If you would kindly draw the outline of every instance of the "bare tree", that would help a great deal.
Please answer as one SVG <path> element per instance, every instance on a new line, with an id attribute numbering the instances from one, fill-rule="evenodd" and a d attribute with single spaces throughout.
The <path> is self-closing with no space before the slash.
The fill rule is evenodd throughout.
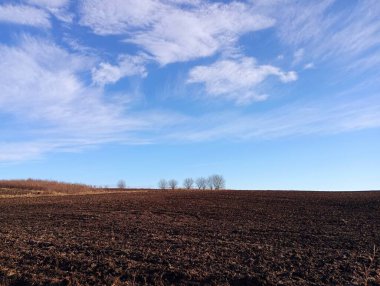
<path id="1" fill-rule="evenodd" d="M 195 182 L 199 190 L 205 190 L 207 186 L 207 180 L 203 177 L 201 177 L 197 179 L 196 182 Z"/>
<path id="2" fill-rule="evenodd" d="M 158 184 L 158 187 L 161 189 L 167 189 L 168 187 L 168 183 L 165 179 L 161 179 Z"/>
<path id="3" fill-rule="evenodd" d="M 173 179 L 172 179 L 168 181 L 169 188 L 173 190 L 177 188 L 178 184 L 177 180 Z"/>
<path id="4" fill-rule="evenodd" d="M 125 189 L 126 188 L 126 184 L 125 180 L 119 180 L 117 184 L 117 187 L 121 189 Z"/>
<path id="5" fill-rule="evenodd" d="M 184 188 L 189 189 L 187 190 L 192 189 L 194 182 L 195 181 L 191 178 L 186 178 L 183 183 Z"/>
<path id="6" fill-rule="evenodd" d="M 222 175 L 214 175 L 210 177 L 212 179 L 212 183 L 215 190 L 217 190 L 224 189 L 225 187 L 225 180 Z"/>
<path id="7" fill-rule="evenodd" d="M 208 189 L 212 190 L 214 189 L 213 178 L 214 177 L 210 176 L 206 179 L 206 185 Z"/>

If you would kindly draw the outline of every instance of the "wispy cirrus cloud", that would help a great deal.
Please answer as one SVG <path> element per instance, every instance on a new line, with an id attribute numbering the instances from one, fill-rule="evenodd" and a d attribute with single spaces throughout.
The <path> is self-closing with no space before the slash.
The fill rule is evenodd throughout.
<path id="1" fill-rule="evenodd" d="M 305 52 L 303 48 L 299 48 L 301 49 L 296 50 L 293 55 L 293 60 L 292 65 L 294 66 L 300 63 L 303 59 L 305 55 Z"/>
<path id="2" fill-rule="evenodd" d="M 115 83 L 124 77 L 132 76 L 137 75 L 143 77 L 147 77 L 147 70 L 145 66 L 146 61 L 147 61 L 145 57 L 141 56 L 122 55 L 118 57 L 118 65 L 113 65 L 106 62 L 101 62 L 97 68 L 92 68 L 92 78 L 93 82 L 99 85 L 103 85 Z"/>
<path id="3" fill-rule="evenodd" d="M 214 97 L 226 97 L 235 101 L 239 104 L 248 103 L 254 101 L 261 101 L 266 99 L 268 95 L 257 94 L 255 88 L 269 77 L 274 76 L 278 78 L 281 82 L 285 83 L 297 80 L 297 73 L 293 71 L 287 72 L 282 71 L 280 68 L 269 65 L 258 65 L 254 58 L 244 57 L 236 59 L 222 59 L 208 66 L 197 66 L 191 69 L 187 83 L 199 83 L 204 84 L 207 94 Z"/>
<path id="4" fill-rule="evenodd" d="M 0 85 L 3 92 L 0 101 L 0 109 L 4 112 L 16 115 L 21 115 L 29 120 L 48 122 L 51 126 L 68 129 L 81 128 L 91 130 L 92 124 L 108 125 L 116 119 L 112 114 L 110 107 L 106 103 L 101 101 L 99 90 L 87 88 L 80 79 L 79 74 L 91 66 L 91 59 L 77 55 L 70 54 L 56 45 L 44 40 L 35 39 L 30 37 L 24 37 L 19 46 L 0 46 L 0 69 L 9 71 L 0 75 Z M 92 109 L 95 114 L 90 114 Z"/>
<path id="5" fill-rule="evenodd" d="M 70 5 L 70 0 L 26 0 L 27 3 L 34 6 L 44 9 L 53 15 L 58 19 L 64 22 L 71 22 L 74 16 L 71 12 L 67 12 Z"/>
<path id="6" fill-rule="evenodd" d="M 379 88 L 377 66 L 380 62 L 380 25 L 377 19 L 380 7 L 376 0 L 351 1 L 347 6 L 332 0 L 313 1 L 277 0 L 272 1 L 130 0 L 83 0 L 79 4 L 69 0 L 24 0 L 0 5 L 0 22 L 50 29 L 45 35 L 38 30 L 38 35 L 22 36 L 18 43 L 14 43 L 16 36 L 11 29 L 0 47 L 0 76 L 0 129 L 5 133 L 0 142 L 0 161 L 36 158 L 47 152 L 80 150 L 89 146 L 115 142 L 139 144 L 174 141 L 182 142 L 229 139 L 234 140 L 257 140 L 286 136 L 335 133 L 380 127 L 379 96 L 372 91 Z M 154 71 L 149 78 L 150 69 L 157 69 L 165 75 L 175 75 L 177 66 L 187 78 L 174 84 L 189 86 L 218 102 L 211 110 L 200 101 L 189 104 L 173 104 L 163 100 L 166 110 L 147 110 L 144 105 L 133 109 L 128 106 L 130 95 L 123 84 L 117 84 L 122 78 L 134 76 L 147 77 L 146 83 L 160 85 L 160 79 Z M 372 82 L 371 88 L 359 89 L 349 96 L 339 97 L 327 87 L 318 86 L 309 78 L 310 87 L 302 85 L 303 75 L 336 76 L 335 70 L 340 67 L 349 71 L 362 72 L 372 70 L 367 79 Z M 250 105 L 240 109 L 239 105 L 265 100 L 269 97 L 266 87 L 278 82 L 286 84 L 297 80 L 301 90 L 293 90 L 291 102 L 299 100 L 297 104 L 285 104 L 286 101 L 256 104 L 254 113 L 248 114 L 241 110 L 250 110 Z M 149 106 L 155 106 L 157 97 L 147 94 L 145 99 Z M 314 88 L 322 90 L 309 95 L 303 91 Z M 264 38 L 276 47 L 272 51 L 265 43 Z M 250 37 L 253 32 L 261 31 L 260 37 Z M 344 79 L 346 89 L 354 84 Z M 369 86 L 368 82 L 360 82 L 364 86 Z M 145 86 L 150 91 L 155 87 Z M 237 104 L 231 107 L 231 100 Z"/>
<path id="7" fill-rule="evenodd" d="M 271 18 L 258 14 L 247 4 L 239 2 L 233 2 L 225 4 L 195 1 L 155 1 L 151 0 L 137 1 L 128 1 L 128 6 L 125 1 L 115 0 L 105 2 L 97 0 L 87 0 L 83 2 L 81 24 L 90 27 L 94 32 L 100 35 L 125 35 L 125 43 L 132 43 L 139 46 L 151 55 L 162 66 L 170 63 L 187 61 L 203 57 L 211 56 L 225 47 L 234 45 L 241 35 L 250 32 L 261 30 L 273 26 L 274 22 Z M 186 4 L 186 10 L 182 5 Z"/>
<path id="8" fill-rule="evenodd" d="M 380 102 L 378 99 L 379 94 L 373 94 L 365 101 L 355 98 L 355 94 L 349 94 L 352 92 L 348 91 L 343 95 L 334 95 L 322 100 L 317 99 L 307 103 L 302 100 L 263 112 L 259 112 L 251 114 L 245 114 L 238 112 L 220 112 L 212 113 L 194 120 L 191 125 L 184 124 L 180 131 L 177 131 L 167 135 L 169 140 L 192 142 L 199 142 L 221 140 L 228 140 L 237 142 L 251 140 L 255 141 L 266 140 L 272 140 L 287 137 L 318 135 L 328 135 L 374 128 L 380 128 Z M 348 96 L 350 100 L 346 100 Z"/>
<path id="9" fill-rule="evenodd" d="M 29 142 L 31 141 L 23 142 L 0 142 L 0 162 L 16 162 L 36 159 L 53 150 L 55 146 L 52 145 L 45 142 Z"/>
<path id="10" fill-rule="evenodd" d="M 125 1 L 121 0 L 102 1 L 100 0 L 87 0 L 82 2 L 81 13 L 81 18 L 80 22 L 81 24 L 90 28 L 97 34 L 102 35 L 112 35 L 125 34 L 132 31 L 133 28 L 144 26 L 148 27 L 153 24 L 161 12 L 163 6 L 159 1 L 149 0 L 136 1 L 130 0 Z"/>
<path id="11" fill-rule="evenodd" d="M 14 24 L 32 26 L 40 28 L 51 28 L 50 18 L 49 14 L 42 10 L 37 8 L 24 5 L 18 5 L 6 4 L 4 5 L 0 5 L 0 22 L 4 22 Z"/>
<path id="12" fill-rule="evenodd" d="M 82 74 L 88 72 L 94 64 L 96 60 L 80 54 L 70 53 L 48 40 L 24 36 L 17 45 L 0 45 L 0 69 L 8 72 L 0 74 L 0 114 L 13 118 L 13 122 L 17 119 L 19 127 L 29 130 L 16 137 L 0 143 L 0 149 L 17 150 L 29 142 L 31 147 L 27 148 L 21 153 L 27 158 L 55 150 L 81 149 L 92 145 L 103 144 L 107 142 L 148 142 L 141 136 L 134 135 L 135 132 L 143 132 L 181 122 L 181 117 L 174 114 L 164 114 L 158 111 L 125 113 L 124 101 L 112 100 L 111 94 L 106 97 L 102 88 L 93 86 L 82 79 Z M 2 156 L 4 158 L 18 158 L 16 151 Z"/>
<path id="13" fill-rule="evenodd" d="M 264 14 L 274 18 L 277 22 L 276 30 L 280 41 L 293 48 L 296 55 L 303 51 L 302 57 L 294 57 L 298 64 L 301 60 L 317 62 L 331 62 L 338 63 L 343 66 L 358 61 L 362 61 L 366 58 L 379 53 L 380 45 L 380 23 L 377 18 L 380 13 L 380 7 L 376 0 L 367 0 L 352 2 L 348 5 L 344 5 L 338 1 L 333 0 L 313 1 L 302 2 L 289 0 L 280 0 L 276 1 L 271 1 L 267 3 L 262 1 L 256 7 Z"/>
<path id="14" fill-rule="evenodd" d="M 36 5 L 42 7 L 50 9 L 56 9 L 63 8 L 69 5 L 70 0 L 27 0 L 27 3 Z"/>

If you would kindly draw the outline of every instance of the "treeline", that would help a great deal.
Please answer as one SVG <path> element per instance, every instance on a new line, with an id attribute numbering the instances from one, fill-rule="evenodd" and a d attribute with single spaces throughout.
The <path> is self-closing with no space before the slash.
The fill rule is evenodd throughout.
<path id="1" fill-rule="evenodd" d="M 192 189 L 207 190 L 205 189 L 214 190 L 220 190 L 225 188 L 225 179 L 220 175 L 213 175 L 206 178 L 207 177 L 200 177 L 196 179 L 190 178 L 191 177 L 184 179 L 184 180 L 182 184 L 182 188 L 188 190 Z M 173 179 L 168 180 L 164 179 L 161 179 L 158 184 L 159 189 L 172 189 L 172 190 L 180 188 L 180 186 L 177 180 Z"/>

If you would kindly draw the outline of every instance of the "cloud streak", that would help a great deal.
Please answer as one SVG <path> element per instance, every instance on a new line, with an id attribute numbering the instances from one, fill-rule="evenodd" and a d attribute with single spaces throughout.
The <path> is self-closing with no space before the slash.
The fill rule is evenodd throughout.
<path id="1" fill-rule="evenodd" d="M 83 0 L 78 4 L 68 0 L 26 0 L 19 4 L 0 4 L 0 24 L 4 26 L 5 42 L 0 45 L 0 127 L 4 134 L 0 143 L 0 161 L 7 161 L 37 158 L 48 152 L 78 151 L 91 146 L 116 142 L 139 144 L 162 142 L 200 142 L 210 140 L 254 140 L 315 134 L 328 134 L 380 127 L 379 96 L 372 91 L 379 90 L 380 37 L 379 6 L 376 0 L 355 1 L 346 6 L 333 0 L 311 1 L 306 2 L 289 0 L 256 1 L 144 0 Z M 180 93 L 167 88 L 165 93 L 176 94 L 185 93 L 188 89 L 204 97 L 184 98 L 171 96 L 164 98 L 160 97 L 161 80 L 170 80 Z M 140 77 L 145 102 L 133 102 L 127 77 Z M 287 98 L 281 89 L 276 90 L 280 95 L 272 101 L 264 102 L 279 82 L 293 94 Z M 352 89 L 352 93 L 339 96 L 338 91 Z M 347 81 L 348 73 L 355 73 L 363 77 L 352 77 Z M 13 31 L 17 24 L 17 31 L 32 33 L 28 36 Z M 323 87 L 314 81 L 326 79 Z M 310 87 L 317 87 L 310 94 L 306 92 Z M 213 100 L 210 107 L 204 98 Z M 341 77 L 335 72 L 339 69 L 343 71 Z M 250 102 L 263 102 L 249 107 Z"/>
<path id="2" fill-rule="evenodd" d="M 52 9 L 58 9 L 67 7 L 69 4 L 70 0 L 27 0 L 28 3 L 31 4 L 45 8 Z"/>
<path id="3" fill-rule="evenodd" d="M 276 27 L 277 34 L 280 40 L 287 45 L 293 48 L 295 52 L 295 60 L 298 64 L 302 59 L 315 62 L 338 63 L 344 66 L 348 62 L 352 63 L 357 61 L 361 61 L 371 55 L 378 54 L 380 47 L 380 24 L 377 19 L 380 12 L 380 7 L 376 0 L 368 0 L 358 1 L 349 5 L 337 8 L 338 1 L 331 0 L 300 2 L 289 0 L 278 0 L 258 5 L 257 8 L 262 13 L 277 20 L 278 25 Z M 300 57 L 300 51 L 304 51 L 302 57 Z"/>
<path id="4" fill-rule="evenodd" d="M 347 102 L 343 97 L 338 96 L 320 101 L 316 100 L 307 103 L 300 101 L 267 111 L 248 115 L 234 112 L 222 113 L 215 113 L 199 118 L 190 126 L 184 126 L 180 132 L 175 132 L 168 135 L 168 140 L 175 140 L 179 142 L 198 142 L 222 140 L 228 140 L 237 142 L 241 141 L 264 140 L 274 140 L 279 138 L 301 136 L 325 135 L 356 131 L 365 129 L 380 128 L 380 104 L 377 94 L 370 96 L 365 103 L 359 99 L 352 99 L 352 95 L 347 94 L 344 96 L 349 96 L 351 100 Z M 333 99 L 334 104 L 330 104 Z"/>
<path id="5" fill-rule="evenodd" d="M 25 5 L 13 5 L 7 4 L 9 5 L 0 5 L 0 22 L 4 22 L 14 24 L 32 26 L 39 28 L 50 28 L 51 26 L 49 16 L 49 14 L 42 10 L 32 7 Z"/>
<path id="6" fill-rule="evenodd" d="M 151 55 L 161 65 L 192 60 L 213 55 L 228 46 L 234 45 L 241 35 L 250 32 L 261 30 L 273 26 L 274 20 L 258 14 L 249 5 L 239 2 L 232 2 L 227 4 L 193 1 L 178 2 L 174 1 L 155 1 L 151 0 L 137 1 L 127 1 L 113 0 L 105 2 L 98 0 L 85 0 L 82 7 L 82 25 L 90 27 L 96 33 L 100 35 L 124 35 L 126 43 L 132 43 L 139 46 Z M 187 9 L 181 7 L 185 2 Z"/>
<path id="7" fill-rule="evenodd" d="M 58 19 L 61 21 L 69 23 L 73 21 L 72 20 L 74 16 L 73 14 L 68 12 L 68 8 L 70 5 L 70 0 L 27 0 L 26 2 L 31 5 L 34 6 L 38 7 L 47 11 L 53 15 Z"/>
<path id="8" fill-rule="evenodd" d="M 112 65 L 106 62 L 99 63 L 99 67 L 92 69 L 92 78 L 93 82 L 97 84 L 102 86 L 108 84 L 116 83 L 118 81 L 122 78 L 137 75 L 143 77 L 147 77 L 147 71 L 145 67 L 146 59 L 141 56 L 137 56 L 123 55 L 119 57 L 117 65 Z"/>
<path id="9" fill-rule="evenodd" d="M 24 36 L 18 45 L 12 46 L 0 45 L 0 69 L 8 72 L 0 74 L 0 87 L 2 91 L 0 98 L 0 114 L 19 120 L 19 125 L 28 129 L 30 136 L 24 133 L 11 141 L 0 143 L 2 149 L 19 150 L 18 146 L 24 146 L 29 141 L 34 148 L 25 148 L 25 151 L 20 153 L 26 158 L 54 150 L 80 149 L 88 146 L 111 142 L 133 142 L 138 143 L 150 141 L 133 134 L 137 132 L 154 131 L 155 128 L 163 128 L 182 121 L 179 116 L 163 114 L 153 110 L 140 113 L 136 112 L 125 114 L 126 108 L 122 101 L 105 96 L 101 87 L 95 87 L 88 84 L 80 77 L 94 64 L 94 59 L 78 54 L 73 54 L 46 40 Z M 14 155 L 1 155 L 3 159 L 14 157 L 18 158 L 15 150 Z M 36 142 L 35 137 L 41 138 Z"/>

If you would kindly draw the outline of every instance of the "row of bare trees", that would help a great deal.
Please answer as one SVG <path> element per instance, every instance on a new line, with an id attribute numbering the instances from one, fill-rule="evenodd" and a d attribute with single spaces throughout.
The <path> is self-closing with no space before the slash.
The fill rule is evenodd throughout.
<path id="1" fill-rule="evenodd" d="M 225 179 L 220 175 L 213 175 L 206 178 L 204 177 L 200 177 L 194 180 L 193 178 L 188 178 L 184 179 L 182 186 L 185 189 L 189 189 L 187 190 L 198 188 L 196 189 L 203 190 L 207 190 L 205 189 L 213 190 L 217 190 L 224 189 L 225 187 Z M 177 180 L 173 179 L 169 180 L 161 179 L 158 184 L 159 189 L 174 189 L 172 190 L 179 188 L 179 184 Z"/>

